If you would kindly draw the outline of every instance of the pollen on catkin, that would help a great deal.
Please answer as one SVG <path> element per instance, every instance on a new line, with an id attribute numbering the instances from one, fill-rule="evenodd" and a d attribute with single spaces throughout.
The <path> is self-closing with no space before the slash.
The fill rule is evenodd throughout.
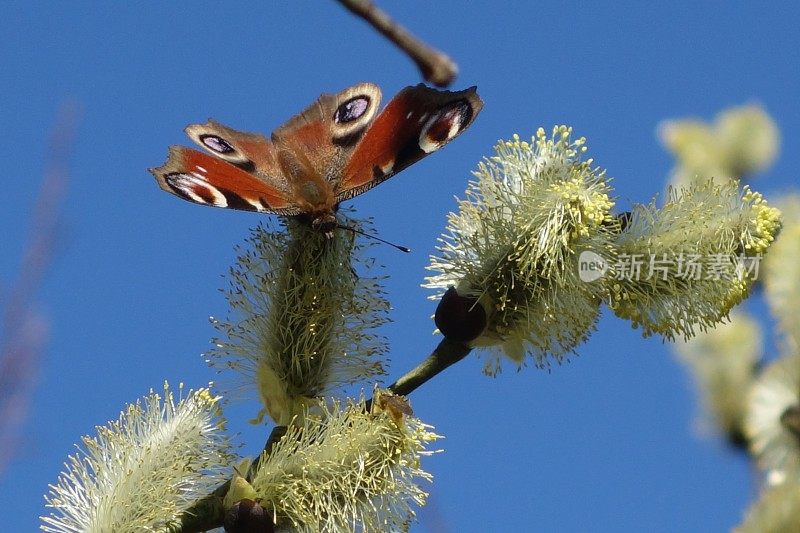
<path id="1" fill-rule="evenodd" d="M 616 239 L 617 258 L 614 267 L 615 276 L 604 279 L 608 292 L 608 305 L 619 317 L 631 320 L 633 327 L 641 327 L 645 336 L 658 334 L 669 340 L 679 336 L 689 339 L 697 330 L 704 331 L 724 320 L 731 308 L 745 298 L 753 281 L 757 279 L 761 257 L 774 239 L 780 227 L 780 212 L 767 204 L 760 194 L 752 191 L 746 186 L 740 190 L 738 182 L 706 180 L 680 190 L 671 189 L 666 202 L 659 208 L 654 204 L 636 205 L 625 228 Z"/>
<path id="2" fill-rule="evenodd" d="M 240 373 L 242 389 L 257 391 L 264 407 L 259 418 L 267 413 L 277 424 L 284 425 L 305 411 L 305 406 L 318 397 L 331 394 L 338 387 L 382 375 L 387 346 L 384 337 L 375 332 L 375 328 L 387 322 L 389 306 L 378 276 L 368 274 L 375 268 L 373 261 L 362 259 L 360 254 L 367 245 L 357 244 L 354 233 L 338 228 L 330 239 L 300 220 L 286 219 L 284 230 L 256 227 L 230 273 L 230 286 L 226 293 L 231 309 L 231 317 L 225 321 L 211 319 L 223 338 L 213 340 L 215 347 L 207 354 L 209 363 L 220 370 L 232 369 Z M 360 223 L 349 219 L 346 224 L 358 228 Z"/>
<path id="3" fill-rule="evenodd" d="M 117 420 L 98 427 L 96 437 L 83 437 L 83 447 L 74 455 L 70 456 L 63 472 L 46 497 L 46 505 L 55 511 L 42 519 L 42 530 L 54 533 L 129 533 L 162 531 L 198 500 L 206 496 L 224 481 L 233 457 L 229 450 L 228 440 L 223 433 L 217 397 L 212 396 L 207 388 L 191 391 L 176 403 L 171 389 L 165 383 L 163 395 L 153 392 L 125 409 Z"/>
<path id="4" fill-rule="evenodd" d="M 485 331 L 469 343 L 475 347 L 499 347 L 486 358 L 486 372 L 495 374 L 500 368 L 499 352 L 521 366 L 529 354 L 537 366 L 548 366 L 551 359 L 559 361 L 588 337 L 597 319 L 602 292 L 602 284 L 582 281 L 577 269 L 581 252 L 590 252 L 607 264 L 614 253 L 610 245 L 617 223 L 610 210 L 614 205 L 604 170 L 594 166 L 592 159 L 585 159 L 585 138 L 573 139 L 571 127 L 556 126 L 549 137 L 541 127 L 529 143 L 516 135 L 495 145 L 495 155 L 480 162 L 456 213 L 449 213 L 446 234 L 441 237 L 437 255 L 431 257 L 429 269 L 438 273 L 427 278 L 425 286 L 438 290 L 437 298 L 451 286 L 463 297 L 470 297 L 484 307 L 487 317 Z"/>
<path id="5" fill-rule="evenodd" d="M 382 408 L 374 401 L 370 410 L 362 397 L 360 401 L 337 402 L 327 405 L 319 403 L 313 414 L 300 417 L 303 422 L 289 427 L 288 433 L 261 460 L 250 482 L 263 507 L 272 510 L 276 525 L 300 532 L 339 531 L 402 531 L 407 529 L 414 516 L 414 506 L 424 505 L 427 494 L 419 485 L 420 480 L 429 481 L 433 478 L 421 468 L 420 457 L 433 453 L 425 448 L 440 437 L 432 432 L 430 427 L 402 409 Z"/>

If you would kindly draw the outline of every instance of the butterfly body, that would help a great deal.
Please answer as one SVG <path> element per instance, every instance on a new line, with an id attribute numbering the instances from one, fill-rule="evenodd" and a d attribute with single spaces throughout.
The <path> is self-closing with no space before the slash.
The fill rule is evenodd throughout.
<path id="1" fill-rule="evenodd" d="M 166 164 L 150 170 L 161 188 L 184 199 L 204 205 L 287 215 L 303 215 L 309 218 L 313 227 L 328 234 L 337 226 L 335 212 L 339 203 L 371 188 L 446 144 L 470 125 L 483 106 L 474 88 L 456 92 L 440 91 L 420 85 L 405 88 L 379 113 L 381 93 L 378 87 L 369 83 L 361 83 L 335 94 L 323 94 L 313 104 L 278 128 L 269 139 L 260 134 L 240 132 L 213 121 L 188 126 L 185 131 L 206 153 L 180 146 L 171 146 Z"/>

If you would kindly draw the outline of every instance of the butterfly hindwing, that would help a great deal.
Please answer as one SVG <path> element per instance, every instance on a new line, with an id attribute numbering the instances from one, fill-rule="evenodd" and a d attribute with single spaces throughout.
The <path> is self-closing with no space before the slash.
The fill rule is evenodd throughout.
<path id="1" fill-rule="evenodd" d="M 290 199 L 286 191 L 223 159 L 181 146 L 171 146 L 166 164 L 151 170 L 161 188 L 184 199 L 200 204 L 244 210 L 285 214 L 296 214 L 300 212 Z M 272 181 L 279 184 L 279 180 Z"/>

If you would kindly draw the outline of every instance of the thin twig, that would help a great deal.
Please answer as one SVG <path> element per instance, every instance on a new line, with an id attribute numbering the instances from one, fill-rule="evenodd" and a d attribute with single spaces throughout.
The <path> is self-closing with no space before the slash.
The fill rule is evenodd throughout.
<path id="1" fill-rule="evenodd" d="M 400 378 L 393 384 L 388 387 L 393 393 L 406 396 L 450 366 L 461 360 L 471 351 L 470 347 L 462 343 L 444 338 L 430 356 L 412 370 Z"/>
<path id="2" fill-rule="evenodd" d="M 450 366 L 461 360 L 471 351 L 470 347 L 462 343 L 444 338 L 430 355 L 416 367 L 405 374 L 392 384 L 387 387 L 393 393 L 406 396 Z M 364 408 L 369 411 L 372 404 L 372 399 L 368 399 Z"/>
<path id="3" fill-rule="evenodd" d="M 458 66 L 451 58 L 442 52 L 431 47 L 423 42 L 393 20 L 384 12 L 375 6 L 371 0 L 338 0 L 345 8 L 366 21 L 408 55 L 417 65 L 426 81 L 441 87 L 447 87 L 453 82 L 458 72 Z"/>

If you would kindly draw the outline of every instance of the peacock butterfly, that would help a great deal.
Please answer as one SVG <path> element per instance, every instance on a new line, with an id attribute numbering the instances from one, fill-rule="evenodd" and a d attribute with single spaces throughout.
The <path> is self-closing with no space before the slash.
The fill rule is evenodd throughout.
<path id="1" fill-rule="evenodd" d="M 340 202 L 361 194 L 440 148 L 468 128 L 484 105 L 474 87 L 456 92 L 436 90 L 421 84 L 404 88 L 378 113 L 382 91 L 373 83 L 360 83 L 335 94 L 323 94 L 310 106 L 274 131 L 270 140 L 260 134 L 240 132 L 212 120 L 204 124 L 189 125 L 185 130 L 189 137 L 210 154 L 179 146 L 170 146 L 168 160 L 161 167 L 150 169 L 162 189 L 192 202 L 212 206 L 285 215 L 306 215 L 315 229 L 330 235 L 336 226 L 335 209 Z"/>

